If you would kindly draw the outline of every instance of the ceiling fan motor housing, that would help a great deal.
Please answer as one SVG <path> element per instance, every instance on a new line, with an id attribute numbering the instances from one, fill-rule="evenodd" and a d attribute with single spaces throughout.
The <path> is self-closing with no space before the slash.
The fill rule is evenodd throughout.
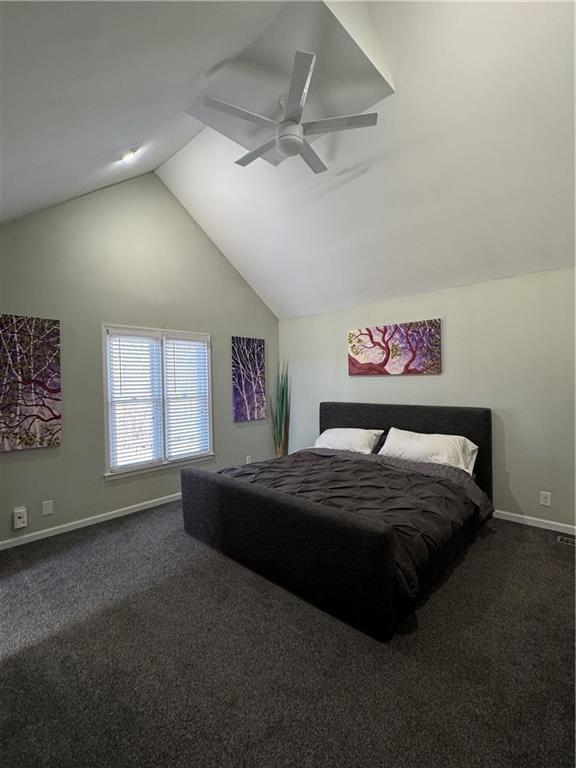
<path id="1" fill-rule="evenodd" d="M 291 121 L 285 121 L 278 124 L 276 131 L 277 148 L 280 153 L 285 156 L 293 156 L 301 153 L 304 141 L 302 124 Z"/>

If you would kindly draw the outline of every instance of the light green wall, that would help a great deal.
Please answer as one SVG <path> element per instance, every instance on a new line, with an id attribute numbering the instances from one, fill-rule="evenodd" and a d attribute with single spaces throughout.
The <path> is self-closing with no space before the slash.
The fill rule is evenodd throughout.
<path id="1" fill-rule="evenodd" d="M 101 322 L 205 331 L 212 334 L 216 461 L 201 464 L 209 468 L 273 455 L 269 421 L 235 426 L 231 419 L 230 336 L 238 333 L 266 338 L 269 373 L 276 369 L 278 321 L 155 175 L 146 175 L 7 224 L 0 229 L 0 309 L 5 312 L 59 318 L 62 324 L 63 442 L 59 448 L 0 454 L 0 541 L 177 492 L 179 471 L 170 468 L 135 477 L 105 481 L 101 337 Z M 318 403 L 324 399 L 432 404 L 486 405 L 494 410 L 495 501 L 498 509 L 573 524 L 574 518 L 574 269 L 561 269 L 361 306 L 343 311 L 280 322 L 281 355 L 290 359 L 292 374 L 292 449 L 311 444 L 317 435 Z M 346 332 L 353 327 L 437 316 L 443 318 L 443 370 L 439 377 L 348 377 L 346 361 Z M 21 532 L 11 531 L 11 508 L 22 503 L 30 508 L 30 525 Z M 40 514 L 40 500 L 52 498 L 56 501 L 56 515 L 43 519 Z M 538 506 L 537 491 L 552 490 L 553 506 L 549 509 Z"/>
<path id="2" fill-rule="evenodd" d="M 569 268 L 522 276 L 356 307 L 348 310 L 280 322 L 280 355 L 289 359 L 292 376 L 291 450 L 312 444 L 317 434 L 318 405 L 321 400 L 423 404 L 487 406 L 493 409 L 495 505 L 500 510 L 574 525 L 574 270 Z M 443 374 L 433 377 L 349 377 L 347 373 L 347 331 L 355 327 L 430 318 L 443 318 Z M 538 505 L 538 490 L 550 490 L 553 495 L 553 506 L 549 509 Z"/>
<path id="3" fill-rule="evenodd" d="M 60 319 L 62 338 L 63 436 L 61 447 L 0 454 L 0 541 L 174 493 L 180 488 L 178 469 L 156 471 L 130 478 L 104 481 L 104 432 L 101 327 L 102 322 L 205 332 L 212 334 L 214 426 L 216 461 L 201 464 L 206 468 L 242 462 L 249 453 L 257 460 L 274 455 L 269 420 L 236 426 L 231 417 L 230 343 L 232 334 L 261 337 L 266 339 L 269 373 L 277 367 L 278 321 L 155 175 L 149 174 L 9 223 L 0 230 L 2 308 L 4 312 Z M 11 509 L 17 505 L 28 505 L 31 523 L 19 533 L 11 531 Z M 40 517 L 41 499 L 55 499 L 56 515 Z"/>

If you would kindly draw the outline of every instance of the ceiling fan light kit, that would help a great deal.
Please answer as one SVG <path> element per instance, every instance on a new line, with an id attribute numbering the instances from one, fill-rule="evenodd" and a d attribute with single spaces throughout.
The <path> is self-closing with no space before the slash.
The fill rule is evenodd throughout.
<path id="1" fill-rule="evenodd" d="M 304 134 L 302 124 L 291 121 L 285 121 L 277 125 L 276 132 L 276 142 L 278 150 L 283 156 L 288 157 L 296 155 L 301 153 L 304 142 Z"/>
<path id="2" fill-rule="evenodd" d="M 281 102 L 284 114 L 281 122 L 276 122 L 264 116 L 207 95 L 203 103 L 207 107 L 254 124 L 274 129 L 274 135 L 267 141 L 238 159 L 235 163 L 241 166 L 248 165 L 274 148 L 284 157 L 300 155 L 313 172 L 319 174 L 328 169 L 306 139 L 307 135 L 323 134 L 377 125 L 377 113 L 357 114 L 323 119 L 302 123 L 302 117 L 312 78 L 316 57 L 313 53 L 298 51 L 295 55 L 287 100 Z"/>

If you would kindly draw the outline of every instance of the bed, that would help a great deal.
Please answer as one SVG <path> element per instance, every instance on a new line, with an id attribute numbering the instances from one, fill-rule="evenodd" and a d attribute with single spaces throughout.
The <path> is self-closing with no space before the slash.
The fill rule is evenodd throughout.
<path id="1" fill-rule="evenodd" d="M 429 589 L 492 514 L 492 446 L 490 409 L 480 408 L 322 402 L 319 414 L 320 432 L 333 428 L 387 429 L 391 427 L 418 432 L 463 435 L 479 447 L 473 479 L 463 471 L 442 465 L 418 464 L 385 457 L 324 449 L 301 450 L 282 458 L 210 472 L 190 467 L 181 471 L 184 526 L 187 533 L 378 640 L 391 639 L 401 618 Z"/>

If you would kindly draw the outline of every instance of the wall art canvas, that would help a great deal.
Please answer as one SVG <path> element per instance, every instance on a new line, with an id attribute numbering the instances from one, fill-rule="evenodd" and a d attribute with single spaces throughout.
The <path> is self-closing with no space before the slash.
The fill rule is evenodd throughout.
<path id="1" fill-rule="evenodd" d="M 265 349 L 265 340 L 261 339 L 235 336 L 232 339 L 232 377 L 233 399 L 233 417 L 235 422 L 243 422 L 264 419 L 266 415 Z"/>
<path id="2" fill-rule="evenodd" d="M 349 375 L 429 375 L 441 373 L 441 319 L 432 319 L 398 324 L 384 325 L 351 330 L 348 335 L 348 367 Z"/>
<path id="3" fill-rule="evenodd" d="M 0 452 L 60 445 L 61 436 L 61 383 L 60 360 L 60 321 L 32 317 L 2 314 L 0 318 Z"/>

